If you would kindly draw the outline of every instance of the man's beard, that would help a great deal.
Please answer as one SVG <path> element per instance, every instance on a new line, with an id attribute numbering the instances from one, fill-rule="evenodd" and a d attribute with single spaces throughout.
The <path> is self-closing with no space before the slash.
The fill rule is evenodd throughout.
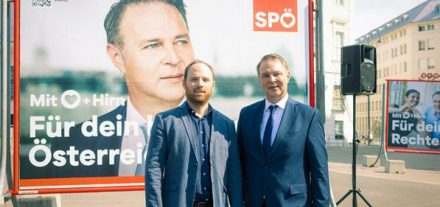
<path id="1" fill-rule="evenodd" d="M 212 91 L 205 91 L 204 95 L 202 96 L 195 96 L 194 93 L 196 92 L 192 91 L 190 93 L 187 89 L 186 91 L 186 97 L 187 101 L 193 104 L 198 105 L 200 106 L 208 103 L 212 93 Z"/>

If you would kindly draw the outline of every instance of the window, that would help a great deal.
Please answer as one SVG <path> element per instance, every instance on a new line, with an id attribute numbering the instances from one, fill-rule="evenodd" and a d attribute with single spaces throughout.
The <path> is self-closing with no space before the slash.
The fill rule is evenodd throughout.
<path id="1" fill-rule="evenodd" d="M 427 68 L 430 69 L 434 69 L 435 67 L 435 65 L 434 60 L 435 62 L 434 58 L 428 58 L 427 61 Z"/>
<path id="2" fill-rule="evenodd" d="M 418 27 L 418 31 L 425 31 L 425 25 L 419 25 Z"/>
<path id="3" fill-rule="evenodd" d="M 335 41 L 335 51 L 336 49 L 335 56 L 335 60 L 336 60 L 340 61 L 341 59 L 340 54 L 341 56 L 341 49 L 344 45 L 344 32 L 340 32 L 339 31 L 335 32 L 335 37 L 334 35 Z"/>
<path id="4" fill-rule="evenodd" d="M 419 59 L 418 62 L 418 68 L 419 70 L 423 70 L 427 68 L 427 63 L 426 59 L 422 58 L 424 59 Z"/>
<path id="5" fill-rule="evenodd" d="M 418 47 L 419 51 L 425 50 L 426 44 L 424 40 L 419 40 L 418 43 Z"/>
<path id="6" fill-rule="evenodd" d="M 344 0 L 336 0 L 336 4 L 340 5 L 344 5 Z"/>
<path id="7" fill-rule="evenodd" d="M 335 121 L 335 139 L 338 140 L 343 140 L 344 138 L 343 121 Z"/>
<path id="8" fill-rule="evenodd" d="M 404 70 L 404 72 L 407 72 L 407 64 L 406 60 L 403 64 Z"/>
<path id="9" fill-rule="evenodd" d="M 343 99 L 341 95 L 341 92 L 340 85 L 335 85 L 333 91 L 333 110 L 336 111 L 344 111 L 344 108 Z"/>
<path id="10" fill-rule="evenodd" d="M 427 26 L 427 30 L 430 31 L 430 30 L 434 30 L 434 25 L 432 24 L 428 24 Z"/>
<path id="11" fill-rule="evenodd" d="M 433 50 L 434 48 L 433 41 L 432 41 L 428 39 L 427 42 L 427 49 L 429 50 Z"/>

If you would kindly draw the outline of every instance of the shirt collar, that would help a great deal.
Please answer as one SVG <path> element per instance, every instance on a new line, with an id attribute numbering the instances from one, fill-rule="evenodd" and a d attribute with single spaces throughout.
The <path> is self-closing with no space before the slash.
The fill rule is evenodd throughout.
<path id="1" fill-rule="evenodd" d="M 435 109 L 433 107 L 431 113 L 434 118 L 439 119 L 440 119 L 440 114 L 437 114 Z"/>
<path id="2" fill-rule="evenodd" d="M 142 116 L 135 108 L 133 104 L 130 99 L 131 98 L 128 98 L 127 103 L 127 115 L 126 120 L 129 121 L 135 121 L 139 124 L 147 123 L 147 120 L 144 118 Z M 151 116 L 151 120 L 152 118 L 152 116 L 151 115 L 147 115 L 150 116 Z M 148 117 L 146 118 L 149 119 Z"/>
<path id="3" fill-rule="evenodd" d="M 288 97 L 287 93 L 280 101 L 276 103 L 272 103 L 267 100 L 267 98 L 265 98 L 265 107 L 264 109 L 265 111 L 268 110 L 269 106 L 272 105 L 276 105 L 283 110 L 285 109 L 287 103 Z"/>
<path id="4" fill-rule="evenodd" d="M 186 103 L 182 103 L 185 105 L 186 109 L 187 110 L 189 114 L 196 116 L 195 113 L 196 112 L 192 109 L 187 101 L 184 102 Z M 209 103 L 208 106 L 208 111 L 206 115 L 203 117 L 205 117 L 211 114 L 213 109 L 211 105 Z"/>

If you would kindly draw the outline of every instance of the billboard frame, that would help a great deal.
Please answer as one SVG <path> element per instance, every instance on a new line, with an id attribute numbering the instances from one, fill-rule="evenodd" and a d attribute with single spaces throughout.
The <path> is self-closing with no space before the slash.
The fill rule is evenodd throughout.
<path id="1" fill-rule="evenodd" d="M 14 116 L 13 121 L 14 125 L 13 134 L 13 165 L 12 169 L 13 177 L 13 189 L 10 191 L 12 195 L 29 194 L 71 193 L 90 192 L 132 191 L 137 191 L 144 190 L 143 181 L 144 180 L 143 176 L 124 177 L 121 179 L 130 183 L 120 182 L 122 183 L 107 185 L 105 183 L 92 185 L 77 185 L 73 188 L 72 185 L 65 187 L 62 184 L 58 186 L 46 186 L 42 188 L 38 185 L 44 184 L 45 179 L 33 179 L 33 181 L 23 182 L 20 178 L 20 93 L 20 61 L 20 50 L 21 46 L 20 41 L 21 33 L 20 29 L 21 0 L 14 0 L 14 69 Z M 313 28 L 314 2 L 313 0 L 303 0 L 308 2 L 308 31 L 308 37 L 306 34 L 308 41 L 308 54 L 309 58 L 308 62 L 309 66 L 308 71 L 308 83 L 306 86 L 309 104 L 313 107 L 315 107 L 315 87 L 314 83 L 315 78 L 314 71 L 314 32 Z M 98 177 L 98 179 L 107 180 L 110 182 L 115 177 Z M 54 181 L 58 179 L 58 181 L 66 180 L 71 178 L 49 178 Z M 96 180 L 96 177 L 90 177 L 86 178 L 72 178 L 73 179 L 80 179 L 82 180 L 90 178 Z M 24 183 L 34 187 L 22 187 Z"/>
<path id="2" fill-rule="evenodd" d="M 411 149 L 400 147 L 391 147 L 391 149 L 388 145 L 389 133 L 390 133 L 389 128 L 389 117 L 390 119 L 389 112 L 389 101 L 390 93 L 389 95 L 390 89 L 390 82 L 392 81 L 413 82 L 437 82 L 439 81 L 430 80 L 410 79 L 386 79 L 386 100 L 385 105 L 386 109 L 385 110 L 385 129 L 385 150 L 388 152 L 408 153 L 413 154 L 440 154 L 440 150 L 424 149 Z"/>

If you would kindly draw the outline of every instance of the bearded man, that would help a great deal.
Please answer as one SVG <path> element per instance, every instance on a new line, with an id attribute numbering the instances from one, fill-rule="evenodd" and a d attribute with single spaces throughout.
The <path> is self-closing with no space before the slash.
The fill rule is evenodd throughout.
<path id="1" fill-rule="evenodd" d="M 242 206 L 242 182 L 240 161 L 234 124 L 230 119 L 213 108 L 209 102 L 215 83 L 213 68 L 208 64 L 197 59 L 185 68 L 183 83 L 187 101 L 177 108 L 158 114 L 153 124 L 148 152 L 145 172 L 146 202 L 148 207 L 165 206 L 180 206 L 185 207 L 196 206 L 213 207 Z"/>

